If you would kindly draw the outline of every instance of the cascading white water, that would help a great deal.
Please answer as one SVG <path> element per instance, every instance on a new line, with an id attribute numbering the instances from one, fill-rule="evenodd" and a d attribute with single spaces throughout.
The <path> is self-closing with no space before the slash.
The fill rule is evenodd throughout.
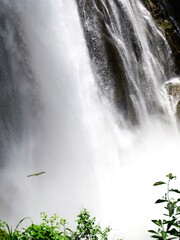
<path id="1" fill-rule="evenodd" d="M 36 219 L 41 211 L 52 213 L 56 212 L 63 217 L 72 220 L 81 207 L 87 207 L 102 223 L 110 225 L 122 238 L 129 240 L 139 240 L 150 239 L 147 231 L 151 226 L 150 220 L 158 216 L 157 209 L 153 203 L 159 195 L 152 187 L 153 182 L 163 178 L 169 171 L 178 175 L 178 154 L 179 136 L 173 124 L 163 122 L 156 116 L 150 117 L 146 108 L 147 100 L 145 96 L 152 88 L 156 99 L 164 109 L 168 103 L 165 98 L 161 97 L 161 83 L 167 80 L 163 68 L 163 61 L 153 54 L 147 41 L 146 30 L 146 24 L 150 25 L 157 35 L 163 37 L 153 22 L 149 14 L 138 1 L 121 1 L 136 29 L 135 37 L 141 44 L 142 57 L 147 81 L 141 86 L 140 77 L 138 71 L 134 71 L 134 65 L 130 70 L 127 64 L 126 72 L 128 76 L 138 93 L 137 103 L 140 115 L 144 115 L 141 127 L 137 130 L 120 129 L 116 121 L 115 111 L 109 101 L 100 94 L 93 75 L 75 1 L 69 0 L 46 0 L 34 0 L 28 1 L 20 0 L 18 1 L 3 1 L 12 6 L 21 19 L 27 47 L 30 54 L 30 63 L 36 83 L 35 93 L 38 100 L 38 116 L 24 137 L 22 142 L 13 144 L 11 159 L 1 173 L 2 188 L 1 197 L 6 203 L 6 208 L 0 205 L 1 216 L 13 222 L 22 217 L 29 216 Z M 124 55 L 124 62 L 131 65 L 131 57 L 120 35 L 116 35 L 109 29 L 112 35 L 122 48 Z M 44 175 L 34 178 L 27 178 L 26 175 L 39 171 L 47 171 Z M 114 11 L 113 17 L 117 17 L 117 9 L 111 5 L 110 9 Z M 117 32 L 120 32 L 120 22 L 116 22 Z M 168 51 L 168 45 L 163 49 Z M 138 70 L 138 61 L 135 67 Z M 30 114 L 29 121 L 33 120 Z M 163 54 L 161 48 L 159 54 Z M 114 1 L 109 1 L 112 5 Z"/>
<path id="2" fill-rule="evenodd" d="M 162 84 L 172 76 L 172 68 L 171 51 L 163 35 L 156 26 L 149 12 L 145 8 L 140 1 L 125 1 L 121 0 L 117 1 L 112 0 L 110 1 L 105 0 L 101 1 L 92 1 L 98 14 L 103 18 L 104 24 L 111 40 L 116 48 L 119 55 L 120 56 L 125 73 L 125 80 L 127 85 L 126 89 L 127 93 L 135 111 L 136 116 L 139 121 L 143 123 L 149 119 L 149 114 L 157 114 L 158 111 L 163 110 L 168 114 L 168 111 L 165 109 L 163 95 L 160 90 Z M 89 22 L 88 14 L 85 7 L 84 14 L 84 19 L 87 31 L 90 32 L 95 31 L 94 36 L 99 34 L 96 29 L 97 20 Z M 119 76 L 119 82 L 123 81 Z"/>
<path id="3" fill-rule="evenodd" d="M 157 28 L 152 18 L 140 1 L 133 2 L 131 1 L 108 1 L 94 0 L 90 3 L 83 0 L 77 0 L 88 46 L 90 50 L 90 54 L 94 68 L 101 80 L 98 81 L 103 93 L 105 92 L 109 99 L 115 99 L 116 105 L 121 112 L 119 119 L 123 116 L 125 122 L 127 118 L 134 122 L 138 122 L 143 123 L 149 119 L 149 114 L 153 115 L 165 111 L 167 115 L 169 113 L 163 103 L 164 102 L 163 95 L 160 90 L 162 83 L 173 76 L 171 54 L 169 47 L 162 33 Z"/>
<path id="4" fill-rule="evenodd" d="M 43 210 L 61 211 L 67 214 L 67 218 L 78 212 L 81 206 L 85 206 L 98 205 L 98 194 L 92 159 L 94 154 L 91 145 L 89 130 L 82 117 L 89 111 L 89 107 L 94 100 L 89 98 L 89 91 L 93 91 L 94 83 L 90 67 L 86 48 L 75 2 L 71 1 L 64 3 L 61 1 L 45 1 L 37 1 L 30 1 L 26 2 L 22 1 L 14 2 L 9 1 L 7 4 L 12 5 L 14 9 L 19 15 L 22 20 L 27 45 L 30 52 L 31 66 L 37 83 L 35 91 L 38 104 L 38 115 L 36 123 L 32 127 L 32 131 L 26 133 L 22 144 L 14 143 L 10 163 L 3 171 L 3 177 L 5 180 L 4 188 L 12 186 L 15 201 L 12 202 L 11 196 L 12 191 L 5 192 L 4 189 L 2 197 L 8 206 L 12 206 L 14 214 L 19 216 L 26 215 L 39 214 Z M 47 175 L 40 179 L 30 179 L 26 177 L 29 173 L 38 171 L 45 170 Z M 4 216 L 12 216 L 8 209 L 2 208 Z M 34 116 L 29 116 L 31 122 Z M 82 178 L 87 180 L 82 182 Z"/>

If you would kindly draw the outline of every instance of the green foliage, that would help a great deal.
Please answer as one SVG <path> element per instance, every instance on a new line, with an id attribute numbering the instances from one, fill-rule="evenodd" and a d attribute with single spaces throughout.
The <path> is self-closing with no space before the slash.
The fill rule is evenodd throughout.
<path id="1" fill-rule="evenodd" d="M 78 216 L 77 224 L 78 223 L 76 230 L 72 235 L 72 239 L 76 240 L 80 239 L 95 240 L 101 239 L 102 240 L 107 240 L 108 238 L 108 233 L 109 233 L 111 229 L 108 227 L 103 230 L 102 229 L 100 225 L 96 225 L 95 220 L 96 222 L 96 219 L 91 217 L 89 213 L 86 209 L 82 210 Z"/>
<path id="2" fill-rule="evenodd" d="M 23 218 L 23 220 L 22 218 L 16 226 L 14 230 L 4 221 L 1 221 L 0 219 L 0 240 L 18 240 L 21 234 L 20 233 L 18 230 L 19 225 L 25 220 L 30 218 Z"/>
<path id="3" fill-rule="evenodd" d="M 0 239 L 6 239 L 7 235 L 8 235 L 6 231 L 2 229 L 0 229 Z"/>
<path id="4" fill-rule="evenodd" d="M 26 218 L 23 219 L 19 222 L 14 231 L 9 226 L 6 222 L 0 221 L 0 240 L 45 240 L 43 239 L 52 240 L 78 240 L 82 239 L 87 240 L 108 240 L 108 233 L 110 232 L 110 228 L 108 227 L 103 230 L 100 225 L 96 225 L 96 219 L 91 217 L 89 213 L 86 209 L 83 209 L 77 217 L 77 226 L 75 232 L 66 227 L 67 221 L 61 218 L 55 214 L 49 218 L 47 214 L 44 212 L 41 213 L 41 220 L 42 218 L 41 224 L 38 225 L 33 223 L 29 226 L 25 228 L 21 231 L 17 230 L 19 226 Z"/>
<path id="5" fill-rule="evenodd" d="M 55 214 L 49 218 L 48 219 L 48 215 L 44 212 L 42 212 L 41 215 L 42 222 L 40 225 L 34 224 L 32 224 L 23 231 L 21 235 L 21 239 L 24 240 L 32 239 L 40 240 L 44 239 L 51 240 L 62 240 L 60 239 L 66 240 L 70 239 L 71 230 L 67 229 L 65 225 L 67 223 L 65 219 L 61 219 L 58 215 Z"/>
<path id="6" fill-rule="evenodd" d="M 151 237 L 156 239 L 159 240 L 165 240 L 180 239 L 180 222 L 179 218 L 180 214 L 180 198 L 176 197 L 177 198 L 172 198 L 171 195 L 173 193 L 180 194 L 180 192 L 178 189 L 170 188 L 170 185 L 171 181 L 176 179 L 176 176 L 175 176 L 171 173 L 165 176 L 168 178 L 167 182 L 157 181 L 159 182 L 154 183 L 154 186 L 159 186 L 165 184 L 166 184 L 167 188 L 167 190 L 164 196 L 156 201 L 155 203 L 157 204 L 161 203 L 166 205 L 164 207 L 165 211 L 166 212 L 162 215 L 166 216 L 162 219 L 154 220 L 151 221 L 158 227 L 156 231 L 154 230 L 150 230 L 148 231 L 152 234 Z"/>

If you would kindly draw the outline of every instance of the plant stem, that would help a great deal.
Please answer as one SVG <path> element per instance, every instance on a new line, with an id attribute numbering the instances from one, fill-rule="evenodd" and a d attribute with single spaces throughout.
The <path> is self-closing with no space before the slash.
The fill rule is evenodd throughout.
<path id="1" fill-rule="evenodd" d="M 171 179 L 169 178 L 167 185 L 167 200 L 169 201 L 170 200 L 169 195 L 169 187 Z"/>

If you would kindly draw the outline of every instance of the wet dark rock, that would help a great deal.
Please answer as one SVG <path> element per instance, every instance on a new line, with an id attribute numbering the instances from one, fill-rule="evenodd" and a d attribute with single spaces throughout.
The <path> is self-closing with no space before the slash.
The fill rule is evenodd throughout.
<path id="1" fill-rule="evenodd" d="M 174 99 L 179 98 L 180 100 L 180 83 L 167 83 L 165 86 L 166 90 L 168 95 L 173 97 Z"/>
<path id="2" fill-rule="evenodd" d="M 97 79 L 99 87 L 104 95 L 109 98 L 111 103 L 113 102 L 123 118 L 131 125 L 137 125 L 141 120 L 141 109 L 140 98 L 143 97 L 148 114 L 152 115 L 164 113 L 163 112 L 159 98 L 156 94 L 156 90 L 153 85 L 153 79 L 146 75 L 143 65 L 144 61 L 141 41 L 138 40 L 136 30 L 122 2 L 115 0 L 113 2 L 113 8 L 117 10 L 115 15 L 109 1 L 91 0 L 92 1 L 81 0 L 77 0 L 77 2 L 86 41 L 92 64 L 92 68 Z M 152 55 L 160 61 L 163 71 L 168 79 L 172 77 L 172 63 L 170 55 L 163 55 L 162 52 L 167 50 L 167 46 L 163 39 L 159 35 L 155 35 L 151 25 L 147 24 L 148 45 L 152 46 L 151 51 Z M 153 14 L 159 22 L 158 27 L 167 33 L 174 31 L 174 28 L 169 20 L 164 17 L 164 14 L 159 5 L 153 0 L 143 0 L 147 7 Z M 124 49 L 120 47 L 121 43 L 118 42 L 120 35 L 131 53 L 128 61 L 126 58 Z M 177 45 L 172 43 L 174 50 L 173 54 L 176 55 L 176 62 L 178 62 L 178 53 L 175 49 Z M 159 77 L 159 81 L 165 81 L 165 77 L 160 74 Z M 135 71 L 131 80 L 130 73 L 133 68 Z M 173 38 L 175 35 L 166 34 Z M 140 84 L 137 79 L 142 79 Z M 132 82 L 134 78 L 136 82 Z M 149 84 L 145 84 L 147 80 Z M 166 66 L 168 62 L 169 67 Z M 117 27 L 121 24 L 120 28 Z"/>
<path id="3" fill-rule="evenodd" d="M 174 113 L 176 116 L 177 121 L 180 122 L 180 80 L 179 82 L 177 78 L 176 81 L 170 81 L 165 84 L 165 89 L 169 98 L 170 103 L 174 112 Z"/>
<path id="4" fill-rule="evenodd" d="M 180 122 L 180 100 L 179 100 L 176 107 L 176 117 L 178 122 Z"/>
<path id="5" fill-rule="evenodd" d="M 97 81 L 102 93 L 108 97 L 114 103 L 125 119 L 129 119 L 134 125 L 138 122 L 137 118 L 135 110 L 134 110 L 132 101 L 129 97 L 127 82 L 121 57 L 115 42 L 109 32 L 108 26 L 112 20 L 110 20 L 107 13 L 105 8 L 100 0 L 90 0 L 92 1 L 77 0 L 78 7 L 83 27 L 87 45 L 92 62 L 94 71 Z M 136 53 L 137 58 L 140 57 L 140 51 L 135 41 L 133 46 Z"/>
<path id="6" fill-rule="evenodd" d="M 157 0 L 158 3 L 166 16 L 166 17 L 170 18 L 172 22 L 173 22 L 176 27 L 177 31 L 177 32 L 180 36 L 180 17 L 179 13 L 180 7 L 180 1 L 178 0 Z"/>
<path id="7" fill-rule="evenodd" d="M 168 41 L 171 48 L 173 57 L 175 62 L 176 68 L 175 70 L 177 74 L 180 74 L 180 30 L 179 32 L 180 26 L 180 16 L 179 18 L 180 1 L 178 0 L 142 0 L 142 1 L 145 5 L 149 11 L 150 11 L 156 22 L 161 31 L 165 34 L 166 38 Z"/>

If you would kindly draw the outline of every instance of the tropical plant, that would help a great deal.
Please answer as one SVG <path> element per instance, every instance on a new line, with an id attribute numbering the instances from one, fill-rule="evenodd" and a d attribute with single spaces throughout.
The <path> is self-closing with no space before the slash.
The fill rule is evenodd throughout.
<path id="1" fill-rule="evenodd" d="M 168 173 L 170 174 L 166 175 L 167 179 L 168 179 L 167 182 L 161 181 L 154 183 L 154 186 L 158 186 L 166 184 L 167 188 L 165 195 L 154 203 L 159 204 L 165 204 L 164 208 L 165 210 L 164 216 L 163 219 L 153 220 L 151 221 L 158 227 L 156 231 L 154 230 L 150 230 L 148 231 L 152 234 L 151 236 L 152 238 L 156 238 L 158 240 L 165 240 L 180 239 L 180 218 L 179 220 L 180 212 L 180 198 L 178 198 L 178 194 L 176 198 L 172 197 L 172 193 L 179 194 L 180 194 L 180 190 L 172 188 L 170 186 L 171 181 L 176 179 L 176 175 L 175 177 L 172 173 Z"/>

